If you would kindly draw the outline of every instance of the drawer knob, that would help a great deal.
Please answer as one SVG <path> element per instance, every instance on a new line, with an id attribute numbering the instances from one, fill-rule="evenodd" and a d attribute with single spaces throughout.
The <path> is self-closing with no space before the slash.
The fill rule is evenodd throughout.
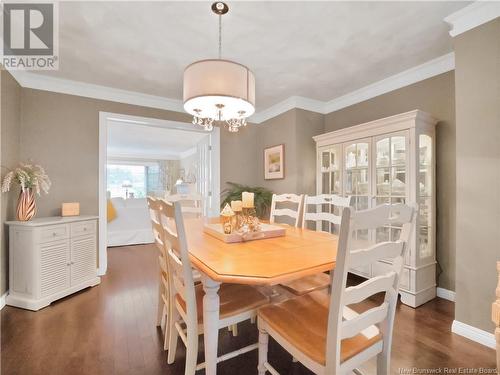
<path id="1" fill-rule="evenodd" d="M 87 231 L 87 228 L 85 227 L 82 229 L 85 231 Z"/>
<path id="2" fill-rule="evenodd" d="M 55 232 L 53 232 L 52 235 L 55 236 L 58 234 Z"/>

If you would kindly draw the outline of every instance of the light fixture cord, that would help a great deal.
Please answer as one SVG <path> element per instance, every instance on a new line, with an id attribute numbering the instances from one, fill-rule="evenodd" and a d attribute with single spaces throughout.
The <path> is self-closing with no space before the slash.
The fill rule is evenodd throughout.
<path id="1" fill-rule="evenodd" d="M 222 39 L 221 35 L 222 31 L 222 17 L 219 13 L 219 51 L 218 49 L 219 55 L 219 59 L 221 59 L 222 45 Z"/>

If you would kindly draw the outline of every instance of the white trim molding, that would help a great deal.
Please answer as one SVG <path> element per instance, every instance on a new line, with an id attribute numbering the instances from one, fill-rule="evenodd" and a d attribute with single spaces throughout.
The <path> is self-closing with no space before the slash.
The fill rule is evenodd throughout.
<path id="1" fill-rule="evenodd" d="M 341 109 L 370 99 L 395 90 L 424 80 L 455 69 L 455 56 L 453 52 L 447 54 L 384 79 L 332 100 L 325 104 L 324 113 L 330 113 Z"/>
<path id="2" fill-rule="evenodd" d="M 16 70 L 9 71 L 22 87 L 60 93 L 85 97 L 147 107 L 185 113 L 182 101 L 138 92 L 130 91 L 99 85 L 48 76 L 46 75 Z"/>
<path id="3" fill-rule="evenodd" d="M 481 344 L 490 348 L 495 349 L 496 347 L 496 342 L 494 334 L 469 325 L 459 321 L 454 320 L 452 324 L 452 332 L 459 335 Z"/>
<path id="4" fill-rule="evenodd" d="M 327 114 L 370 99 L 395 90 L 444 73 L 455 69 L 455 56 L 453 52 L 447 54 L 379 81 L 366 86 L 352 92 L 326 102 L 298 96 L 293 96 L 266 109 L 257 113 L 250 118 L 250 122 L 258 124 L 275 117 L 285 112 L 295 108 L 303 109 L 323 114 Z"/>
<path id="5" fill-rule="evenodd" d="M 1 310 L 5 307 L 6 303 L 6 299 L 8 295 L 8 291 L 6 292 L 1 296 L 0 297 L 0 310 Z"/>
<path id="6" fill-rule="evenodd" d="M 295 108 L 302 109 L 318 113 L 325 114 L 335 111 L 432 77 L 455 69 L 454 53 L 452 52 L 364 87 L 326 102 L 300 96 L 292 96 L 264 110 L 258 112 L 249 118 L 249 123 L 258 124 Z M 185 113 L 182 101 L 174 99 L 81 82 L 53 77 L 24 71 L 9 71 L 22 87 L 73 95 L 128 104 Z"/>
<path id="7" fill-rule="evenodd" d="M 438 287 L 437 286 L 436 292 L 438 297 L 454 302 L 455 302 L 455 292 L 450 290 Z"/>
<path id="8" fill-rule="evenodd" d="M 444 18 L 444 21 L 452 27 L 449 33 L 452 37 L 454 37 L 481 25 L 499 17 L 500 17 L 500 2 L 496 1 L 477 1 Z"/>
<path id="9" fill-rule="evenodd" d="M 317 100 L 299 96 L 292 96 L 270 107 L 255 114 L 249 118 L 249 122 L 256 124 L 259 124 L 286 112 L 292 109 L 297 108 L 319 113 L 324 114 L 325 102 Z"/>

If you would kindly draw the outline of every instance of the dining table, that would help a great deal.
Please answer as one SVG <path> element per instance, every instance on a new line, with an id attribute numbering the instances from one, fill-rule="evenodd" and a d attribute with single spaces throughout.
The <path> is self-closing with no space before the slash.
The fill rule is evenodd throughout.
<path id="1" fill-rule="evenodd" d="M 203 304 L 203 315 L 205 359 L 205 370 L 207 375 L 215 375 L 217 370 L 218 328 L 220 302 L 218 293 L 221 283 L 244 284 L 258 286 L 271 286 L 334 269 L 337 251 L 338 237 L 333 234 L 288 226 L 283 226 L 286 230 L 284 236 L 233 243 L 228 243 L 205 232 L 203 219 L 186 219 L 185 227 L 191 263 L 200 273 L 204 291 Z"/>

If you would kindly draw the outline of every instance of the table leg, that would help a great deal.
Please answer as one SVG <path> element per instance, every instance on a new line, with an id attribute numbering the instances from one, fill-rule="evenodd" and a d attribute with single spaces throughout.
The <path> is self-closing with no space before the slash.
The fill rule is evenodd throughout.
<path id="1" fill-rule="evenodd" d="M 218 332 L 220 301 L 218 293 L 220 283 L 213 280 L 204 274 L 202 277 L 202 281 L 205 294 L 203 298 L 203 311 L 204 333 L 205 361 L 206 366 L 205 371 L 205 375 L 216 375 L 217 367 Z"/>

